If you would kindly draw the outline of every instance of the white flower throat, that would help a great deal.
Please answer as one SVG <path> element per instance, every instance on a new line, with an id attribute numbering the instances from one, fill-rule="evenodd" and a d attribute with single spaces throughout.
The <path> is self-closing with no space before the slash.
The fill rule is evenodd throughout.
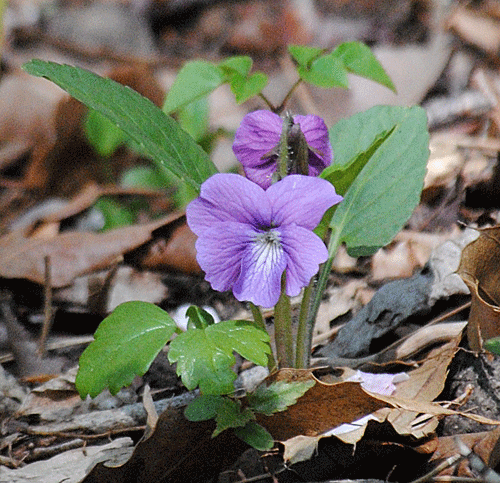
<path id="1" fill-rule="evenodd" d="M 269 268 L 277 259 L 282 250 L 280 233 L 274 229 L 270 229 L 266 231 L 258 234 L 254 237 L 254 244 L 253 253 L 257 266 L 266 266 Z"/>

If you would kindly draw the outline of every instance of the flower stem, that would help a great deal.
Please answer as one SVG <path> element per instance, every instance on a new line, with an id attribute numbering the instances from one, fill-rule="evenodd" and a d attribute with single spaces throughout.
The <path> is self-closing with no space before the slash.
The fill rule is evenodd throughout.
<path id="1" fill-rule="evenodd" d="M 300 77 L 290 89 L 283 100 L 281 104 L 275 108 L 274 112 L 280 115 L 297 87 L 301 84 L 302 80 Z"/>
<path id="2" fill-rule="evenodd" d="M 261 310 L 257 306 L 250 302 L 249 301 L 249 306 L 253 316 L 254 322 L 257 327 L 267 331 L 263 318 Z M 271 351 L 268 357 L 268 368 L 270 373 L 276 369 L 277 367 L 276 361 L 273 353 L 272 346 Z"/>
<path id="3" fill-rule="evenodd" d="M 317 315 L 323 294 L 326 287 L 331 270 L 334 258 L 339 248 L 340 242 L 338 235 L 331 237 L 328 246 L 328 259 L 322 266 L 314 294 L 313 300 L 309 307 L 308 315 L 306 319 L 306 327 L 309 331 L 304 343 L 308 345 L 303 349 L 308 351 L 306 354 L 308 358 L 306 368 L 309 364 L 309 360 L 312 347 L 312 337 Z"/>
<path id="4" fill-rule="evenodd" d="M 284 272 L 281 279 L 281 295 L 275 307 L 274 319 L 276 352 L 278 359 L 279 368 L 288 367 L 293 367 L 293 352 L 294 354 L 291 316 L 291 305 L 289 297 L 285 294 L 286 284 L 286 272 Z"/>
<path id="5" fill-rule="evenodd" d="M 265 95 L 262 92 L 257 95 L 265 102 L 265 103 L 272 112 L 275 112 L 276 109 L 274 105 L 269 101 Z"/>
<path id="6" fill-rule="evenodd" d="M 315 283 L 315 277 L 313 277 L 304 291 L 300 311 L 296 341 L 296 349 L 295 368 L 306 368 L 309 366 L 310 358 L 311 341 L 309 336 L 313 332 L 308 330 L 308 317 L 311 301 L 311 297 Z"/>

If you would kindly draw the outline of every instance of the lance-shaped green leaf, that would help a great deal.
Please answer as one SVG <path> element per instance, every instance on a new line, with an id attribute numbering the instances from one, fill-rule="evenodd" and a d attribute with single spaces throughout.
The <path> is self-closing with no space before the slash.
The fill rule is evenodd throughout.
<path id="1" fill-rule="evenodd" d="M 119 146 L 125 142 L 126 136 L 123 131 L 101 114 L 90 108 L 84 122 L 84 130 L 88 140 L 91 144 L 101 156 L 108 157 L 112 155 Z"/>
<path id="2" fill-rule="evenodd" d="M 314 380 L 293 382 L 279 381 L 273 383 L 268 386 L 264 384 L 260 385 L 255 391 L 247 396 L 249 406 L 256 412 L 270 416 L 274 413 L 286 410 L 290 406 L 296 403 L 298 398 L 304 395 L 315 384 Z"/>
<path id="3" fill-rule="evenodd" d="M 341 60 L 349 72 L 374 81 L 390 89 L 395 92 L 396 90 L 392 81 L 389 77 L 380 63 L 366 44 L 358 42 L 346 42 L 341 44 L 334 50 L 333 54 Z"/>
<path id="4" fill-rule="evenodd" d="M 80 358 L 79 369 L 76 379 L 76 387 L 82 399 L 88 395 L 95 397 L 107 387 L 113 395 L 123 387 L 130 384 L 136 375 L 143 375 L 148 369 L 154 359 L 177 329 L 175 322 L 165 311 L 150 303 L 136 301 L 121 304 L 107 317 L 102 322 L 94 335 L 95 340 L 87 347 Z"/>
<path id="5" fill-rule="evenodd" d="M 198 386 L 203 394 L 227 394 L 234 390 L 233 383 L 237 375 L 230 369 L 235 362 L 233 351 L 237 352 L 245 358 L 259 365 L 267 366 L 267 356 L 270 352 L 269 337 L 266 331 L 256 327 L 248 321 L 231 320 L 208 326 L 204 329 L 190 329 L 176 337 L 171 343 L 168 355 L 170 362 L 177 362 L 177 373 L 190 391 Z"/>
<path id="6" fill-rule="evenodd" d="M 137 143 L 142 153 L 150 157 L 160 169 L 166 170 L 188 183 L 198 191 L 202 182 L 218 171 L 204 150 L 172 119 L 150 101 L 132 89 L 83 69 L 71 66 L 38 60 L 33 60 L 23 65 L 23 69 L 33 75 L 47 78 L 58 85 L 79 101 L 102 114 L 113 122 Z"/>
<path id="7" fill-rule="evenodd" d="M 378 106 L 339 123 L 331 129 L 330 135 L 337 162 L 342 165 L 350 160 L 357 151 L 369 148 L 380 132 L 392 130 L 386 139 L 381 143 L 352 183 L 331 219 L 332 236 L 338 241 L 346 244 L 348 251 L 352 256 L 368 255 L 390 242 L 408 219 L 420 199 L 429 153 L 429 140 L 425 111 L 419 107 L 410 108 L 386 106 Z M 347 138 L 341 138 L 345 132 L 349 134 Z"/>

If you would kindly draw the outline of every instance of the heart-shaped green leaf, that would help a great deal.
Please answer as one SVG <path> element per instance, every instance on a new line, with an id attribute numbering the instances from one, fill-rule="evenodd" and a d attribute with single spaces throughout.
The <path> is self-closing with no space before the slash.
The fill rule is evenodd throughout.
<path id="1" fill-rule="evenodd" d="M 236 362 L 233 354 L 234 350 L 250 361 L 263 366 L 267 365 L 267 356 L 270 352 L 269 337 L 266 331 L 256 327 L 248 321 L 224 321 L 217 324 L 210 325 L 204 329 L 192 328 L 176 337 L 171 343 L 168 355 L 170 362 L 177 362 L 177 373 L 190 391 L 199 385 L 202 394 L 227 394 L 234 390 L 233 382 L 237 378 L 231 367 Z"/>
<path id="2" fill-rule="evenodd" d="M 372 52 L 365 44 L 358 42 L 346 42 L 341 44 L 334 50 L 333 54 L 341 60 L 349 72 L 374 81 L 391 89 L 392 91 L 396 92 L 394 84 Z"/>
<path id="3" fill-rule="evenodd" d="M 170 114 L 191 103 L 209 94 L 218 87 L 224 83 L 224 75 L 219 67 L 211 63 L 201 60 L 189 61 L 181 68 L 176 77 L 174 82 L 169 91 L 163 107 L 164 112 Z"/>
<path id="4" fill-rule="evenodd" d="M 80 358 L 79 369 L 76 379 L 76 387 L 82 399 L 89 395 L 94 398 L 107 387 L 113 395 L 117 393 L 121 388 L 131 383 L 134 377 L 145 373 L 158 353 L 165 345 L 177 329 L 175 322 L 165 311 L 150 303 L 136 301 L 121 304 L 107 317 L 102 322 L 94 335 L 95 340 L 87 347 Z"/>
<path id="5" fill-rule="evenodd" d="M 385 131 L 391 132 L 377 148 L 350 186 L 342 202 L 338 206 L 331 220 L 332 235 L 337 241 L 346 243 L 349 254 L 353 256 L 369 255 L 388 243 L 403 226 L 420 200 L 429 152 L 429 139 L 425 111 L 419 107 L 378 106 L 340 122 L 329 131 L 335 155 L 335 162 L 341 165 L 347 163 L 361 150 L 369 148 L 379 135 Z"/>

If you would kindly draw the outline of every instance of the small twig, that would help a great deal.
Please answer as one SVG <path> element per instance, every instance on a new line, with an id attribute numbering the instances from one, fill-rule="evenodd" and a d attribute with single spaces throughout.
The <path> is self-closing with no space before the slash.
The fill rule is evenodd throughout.
<path id="1" fill-rule="evenodd" d="M 492 469 L 485 464 L 482 459 L 469 448 L 459 437 L 454 437 L 455 443 L 461 454 L 465 458 L 469 459 L 470 468 L 480 474 L 481 480 L 485 483 L 500 483 L 500 475 Z"/>
<path id="2" fill-rule="evenodd" d="M 19 433 L 20 432 L 35 436 L 42 436 L 46 437 L 53 436 L 64 438 L 75 438 L 83 440 L 93 440 L 107 438 L 109 439 L 111 436 L 125 433 L 139 431 L 143 431 L 146 429 L 146 425 L 141 425 L 139 426 L 135 426 L 110 430 L 104 433 L 94 434 L 78 434 L 73 432 L 55 431 L 40 431 L 35 429 L 27 428 L 19 429 Z"/>
<path id="3" fill-rule="evenodd" d="M 422 483 L 430 481 L 434 479 L 434 477 L 446 469 L 455 465 L 460 461 L 464 459 L 464 455 L 456 454 L 449 457 L 434 468 L 429 472 L 421 477 L 417 479 L 412 481 L 411 483 Z"/>
<path id="4" fill-rule="evenodd" d="M 44 258 L 44 266 L 45 270 L 44 277 L 44 317 L 42 329 L 38 344 L 38 353 L 40 357 L 44 357 L 46 350 L 46 341 L 52 325 L 53 320 L 52 299 L 51 263 L 50 256 L 46 255 Z"/>

